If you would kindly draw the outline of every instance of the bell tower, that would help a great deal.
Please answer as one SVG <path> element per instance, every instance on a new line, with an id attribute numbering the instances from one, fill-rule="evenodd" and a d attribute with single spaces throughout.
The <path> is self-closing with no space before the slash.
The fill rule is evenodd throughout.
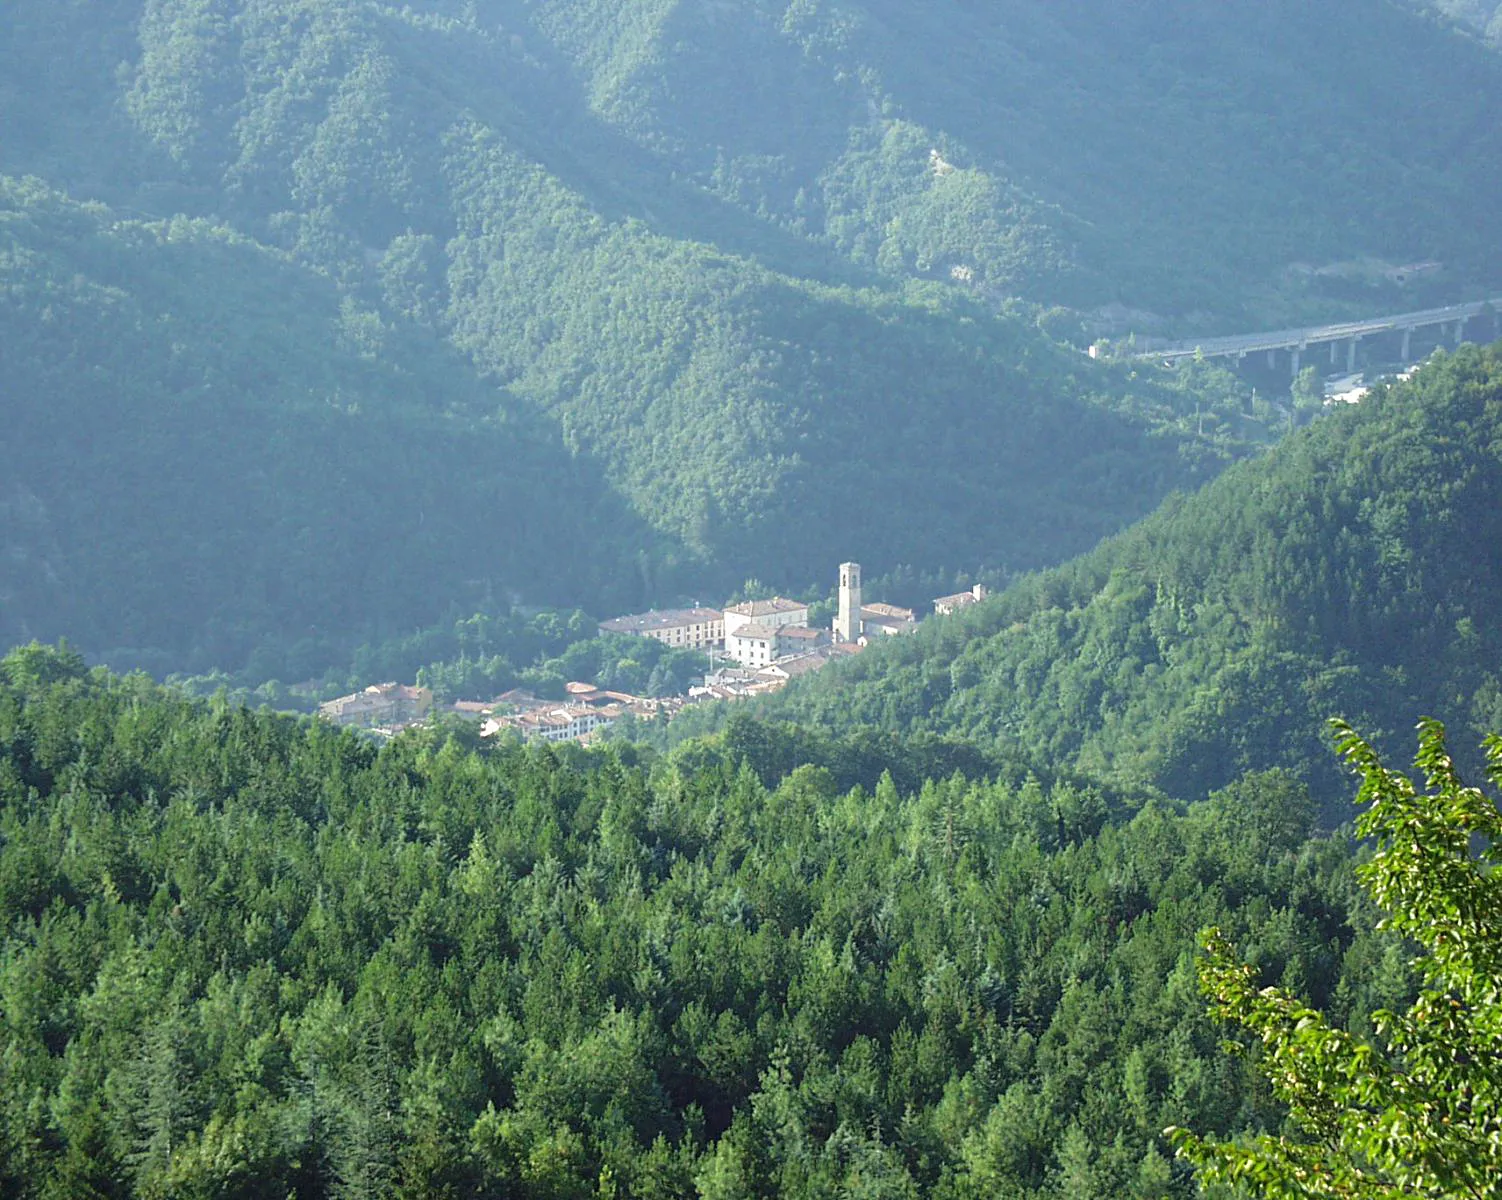
<path id="1" fill-rule="evenodd" d="M 854 562 L 847 562 L 840 565 L 838 612 L 834 628 L 835 639 L 839 642 L 857 642 L 862 632 L 861 566 Z"/>

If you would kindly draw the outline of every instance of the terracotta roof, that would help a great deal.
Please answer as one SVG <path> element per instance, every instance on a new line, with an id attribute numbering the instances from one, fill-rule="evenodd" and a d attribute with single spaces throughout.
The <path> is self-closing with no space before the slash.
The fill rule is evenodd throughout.
<path id="1" fill-rule="evenodd" d="M 820 670 L 831 661 L 830 657 L 819 652 L 813 652 L 780 660 L 770 667 L 763 670 L 762 674 L 780 673 L 787 678 L 796 678 Z"/>
<path id="2" fill-rule="evenodd" d="M 937 598 L 932 602 L 936 610 L 951 610 L 980 602 L 988 597 L 987 589 L 982 585 L 977 585 L 972 589 L 952 595 Z"/>

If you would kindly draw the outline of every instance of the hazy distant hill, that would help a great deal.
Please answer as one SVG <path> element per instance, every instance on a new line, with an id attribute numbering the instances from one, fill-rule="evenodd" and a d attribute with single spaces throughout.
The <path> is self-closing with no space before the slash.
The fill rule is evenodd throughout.
<path id="1" fill-rule="evenodd" d="M 18 0 L 8 6 L 0 104 L 11 130 L 6 165 L 138 200 L 147 208 L 194 206 L 262 222 L 279 213 L 282 236 L 337 256 L 340 238 L 381 251 L 409 226 L 445 239 L 463 227 L 454 168 L 477 126 L 580 195 L 600 215 L 634 214 L 669 237 L 690 236 L 823 275 L 838 271 L 828 251 L 891 274 L 947 278 L 958 268 L 977 286 L 1089 307 L 1117 302 L 1181 315 L 1195 309 L 1243 320 L 1308 300 L 1385 300 L 1380 273 L 1366 283 L 1288 270 L 1360 259 L 1447 262 L 1455 278 L 1497 283 L 1499 218 L 1488 200 L 1502 178 L 1502 65 L 1477 46 L 1387 0 L 1284 1 L 1233 7 L 1153 0 L 1126 8 L 1100 0 L 929 6 L 885 0 L 555 0 L 438 0 L 412 7 L 361 0 L 255 0 L 217 7 L 166 0 L 67 5 Z"/>
<path id="2" fill-rule="evenodd" d="M 351 462 L 382 463 L 393 489 L 362 518 L 383 529 L 418 494 L 423 534 L 388 541 L 381 568 L 397 580 L 366 618 L 410 626 L 484 585 L 601 606 L 725 588 L 752 574 L 779 586 L 805 586 L 847 556 L 878 570 L 1041 566 L 1079 552 L 1209 472 L 1255 433 L 1228 392 L 1202 397 L 1083 360 L 1037 330 L 1080 336 L 1080 317 L 1040 305 L 1137 305 L 1220 323 L 1372 303 L 1418 303 L 1371 263 L 1333 274 L 1288 268 L 1349 260 L 1440 260 L 1440 291 L 1495 274 L 1502 64 L 1468 39 L 1376 0 L 1227 12 L 1202 6 L 1010 3 L 982 8 L 868 4 L 448 0 L 400 6 L 363 0 L 114 0 L 90 4 L 12 0 L 0 13 L 0 169 L 110 207 L 12 255 L 7 396 L 45 413 L 54 394 L 109 396 L 121 424 L 104 463 L 68 479 L 67 497 L 125 523 L 128 471 L 173 479 L 176 458 L 138 446 L 136 412 L 193 389 L 220 399 L 197 414 L 214 452 L 240 456 L 213 469 L 220 495 L 255 495 L 255 471 L 293 472 L 272 505 L 218 508 L 226 562 L 260 561 L 302 579 L 301 605 L 339 623 L 358 617 L 366 560 L 308 549 L 337 542 L 313 471 L 294 469 L 307 438 L 254 444 L 225 396 L 283 411 L 285 395 L 387 396 L 336 402 L 362 437 L 384 421 L 395 459 L 342 442 Z M 104 555 L 30 483 L 24 545 L 91 577 L 20 573 L 5 621 L 22 632 L 83 625 L 105 645 L 209 646 L 212 621 L 249 631 L 302 608 L 246 599 L 216 567 L 188 573 L 180 610 L 141 600 L 139 620 L 83 610 L 116 590 Z M 38 279 L 70 303 L 68 353 L 26 339 L 48 329 Z M 74 265 L 90 236 L 133 246 L 114 276 Z M 134 579 L 171 579 L 144 524 L 106 547 L 139 543 Z M 186 262 L 177 215 L 200 220 L 188 241 L 236 248 L 229 265 Z M 141 305 L 123 336 L 104 320 L 110 286 Z M 41 192 L 12 186 L 15 238 Z M 242 343 L 239 303 L 276 310 Z M 500 475 L 507 489 L 485 504 L 471 490 Z M 554 547 L 544 570 L 529 566 L 537 543 Z M 497 407 L 524 437 L 490 428 Z M 219 371 L 225 354 L 259 370 Z"/>
<path id="3" fill-rule="evenodd" d="M 605 392 L 591 416 L 537 406 L 495 387 L 421 322 L 386 315 L 317 273 L 204 219 L 147 223 L 72 204 L 38 185 L 0 181 L 0 380 L 7 398 L 8 473 L 0 487 L 0 641 L 69 635 L 118 661 L 197 669 L 241 665 L 254 645 L 384 637 L 433 620 L 450 606 L 523 601 L 628 610 L 703 584 L 726 590 L 753 571 L 802 582 L 821 578 L 850 545 L 883 561 L 1038 563 L 1088 546 L 1197 469 L 1178 453 L 1186 438 L 1148 435 L 1176 398 L 1162 389 L 1102 397 L 1102 404 L 1141 402 L 1159 417 L 1114 413 L 1066 394 L 1118 380 L 1073 361 L 1016 326 L 872 295 L 829 293 L 751 271 L 707 281 L 684 274 L 681 294 L 627 278 L 587 318 L 609 322 L 618 303 L 666 303 L 697 326 L 687 299 L 725 287 L 747 313 L 744 327 L 685 337 L 680 362 L 626 321 L 616 334 L 645 341 L 619 366 L 642 374 L 641 392 Z M 1008 520 L 951 519 L 1000 509 Z M 740 399 L 713 388 L 739 379 Z"/>
<path id="4" fill-rule="evenodd" d="M 1502 632 L 1495 619 L 1502 587 L 1502 348 L 1467 348 L 1427 366 L 1411 385 L 1392 386 L 1290 438 L 1264 458 L 1236 466 L 1196 496 L 1172 500 L 1162 511 L 1073 564 L 1030 579 L 991 602 L 796 685 L 781 697 L 776 711 L 827 729 L 874 723 L 885 728 L 953 732 L 1020 745 L 1043 757 L 1127 781 L 1155 783 L 1175 794 L 1199 794 L 1253 768 L 1287 764 L 1328 783 L 1334 766 L 1320 743 L 1326 718 L 1344 714 L 1368 730 L 1395 733 L 1425 712 L 1478 732 L 1502 727 Z"/>

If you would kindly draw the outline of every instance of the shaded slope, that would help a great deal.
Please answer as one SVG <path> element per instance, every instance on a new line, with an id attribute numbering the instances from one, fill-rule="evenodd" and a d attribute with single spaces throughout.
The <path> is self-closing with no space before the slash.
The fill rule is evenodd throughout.
<path id="1" fill-rule="evenodd" d="M 630 549 L 653 541 L 549 430 L 420 329 L 387 324 L 314 274 L 208 223 L 141 224 L 66 202 L 35 184 L 0 181 L 0 388 L 5 398 L 7 470 L 0 486 L 0 642 L 65 634 L 94 650 L 159 666 L 236 664 L 262 640 L 316 646 L 428 623 L 456 599 L 475 603 L 516 592 L 560 602 L 584 594 L 639 601 L 643 586 Z M 578 554 L 557 550 L 584 541 Z"/>
<path id="2" fill-rule="evenodd" d="M 1394 732 L 1422 711 L 1479 731 L 1502 718 L 1501 632 L 1495 620 L 1502 577 L 1502 350 L 1468 348 L 1429 364 L 1412 383 L 1381 390 L 1358 407 L 1332 414 L 1259 460 L 1237 466 L 1197 495 L 1180 499 L 1076 562 L 1026 581 L 993 601 L 791 688 L 772 708 L 781 715 L 838 728 L 860 724 L 957 733 L 1015 743 L 1046 759 L 1188 796 L 1222 784 L 1246 769 L 1287 764 L 1329 783 L 1332 769 L 1321 742 L 1325 718 L 1343 714 L 1365 728 Z"/>

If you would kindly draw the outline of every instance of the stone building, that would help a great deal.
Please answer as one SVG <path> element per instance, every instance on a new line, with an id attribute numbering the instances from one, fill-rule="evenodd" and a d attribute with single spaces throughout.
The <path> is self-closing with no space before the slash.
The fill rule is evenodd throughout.
<path id="1" fill-rule="evenodd" d="M 861 606 L 863 636 L 867 638 L 908 633 L 916 629 L 917 623 L 915 614 L 913 610 L 883 603 L 874 603 Z"/>
<path id="2" fill-rule="evenodd" d="M 829 642 L 829 636 L 826 632 L 812 629 L 808 625 L 787 623 L 776 625 L 757 621 L 737 626 L 726 638 L 726 656 L 745 667 L 756 668 L 768 665 L 783 657 L 793 654 L 806 653 Z"/>
<path id="3" fill-rule="evenodd" d="M 858 642 L 862 634 L 861 565 L 855 562 L 847 562 L 840 565 L 839 572 L 838 608 L 833 629 L 835 642 L 843 643 Z"/>

